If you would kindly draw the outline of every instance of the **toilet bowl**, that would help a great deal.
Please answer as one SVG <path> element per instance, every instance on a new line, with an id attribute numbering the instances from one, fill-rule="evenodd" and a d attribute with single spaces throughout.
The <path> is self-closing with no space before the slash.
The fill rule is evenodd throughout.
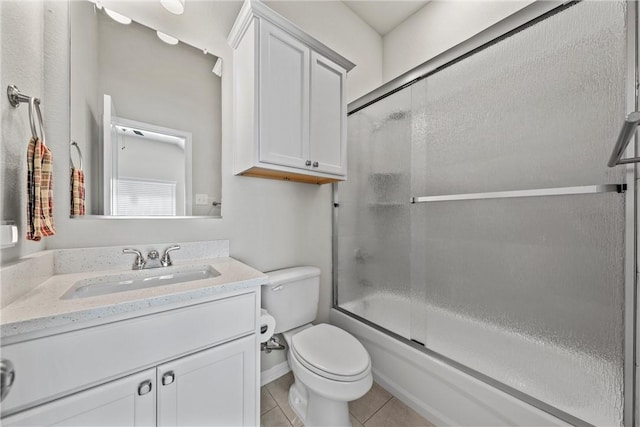
<path id="1" fill-rule="evenodd" d="M 357 339 L 343 330 L 328 324 L 306 325 L 283 334 L 288 346 L 288 361 L 294 375 L 295 381 L 289 392 L 289 402 L 298 417 L 304 422 L 305 426 L 351 426 L 348 409 L 348 402 L 362 397 L 372 387 L 371 363 L 368 353 Z"/>
<path id="2" fill-rule="evenodd" d="M 276 333 L 282 333 L 288 348 L 287 360 L 292 370 L 295 380 L 289 391 L 289 404 L 306 427 L 332 426 L 339 427 L 350 427 L 348 402 L 362 397 L 372 386 L 371 360 L 364 346 L 354 337 L 347 332 L 330 324 L 318 324 L 313 326 L 310 322 L 316 318 L 320 271 L 314 267 L 298 267 L 269 273 L 269 284 L 263 287 L 262 298 L 263 307 L 276 319 Z"/>

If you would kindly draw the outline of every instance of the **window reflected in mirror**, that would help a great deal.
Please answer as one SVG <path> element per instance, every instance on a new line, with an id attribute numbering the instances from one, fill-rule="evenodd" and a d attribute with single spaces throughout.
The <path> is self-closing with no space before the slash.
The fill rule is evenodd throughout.
<path id="1" fill-rule="evenodd" d="M 70 146 L 71 166 L 79 167 L 79 154 L 83 156 L 84 182 L 84 204 L 87 215 L 130 217 L 220 216 L 221 188 L 221 82 L 218 57 L 180 41 L 178 36 L 131 21 L 113 19 L 104 9 L 89 1 L 71 1 L 71 139 L 78 147 Z M 144 12 L 145 2 L 140 2 L 140 14 Z M 78 211 L 72 211 L 72 217 L 79 217 Z"/>

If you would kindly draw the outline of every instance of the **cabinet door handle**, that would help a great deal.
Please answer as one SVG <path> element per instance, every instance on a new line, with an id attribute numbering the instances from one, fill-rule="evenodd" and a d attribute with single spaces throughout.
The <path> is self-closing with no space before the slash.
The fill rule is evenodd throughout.
<path id="1" fill-rule="evenodd" d="M 15 370 L 13 364 L 9 360 L 3 359 L 0 362 L 0 401 L 6 397 L 10 390 L 14 382 L 15 378 Z"/>
<path id="2" fill-rule="evenodd" d="M 305 163 L 306 166 L 311 166 L 312 162 L 309 160 L 308 159 Z"/>
<path id="3" fill-rule="evenodd" d="M 319 162 L 316 161 L 315 163 L 314 161 L 312 166 L 314 167 L 318 167 L 319 166 Z"/>
<path id="4" fill-rule="evenodd" d="M 146 380 L 139 384 L 138 391 L 138 395 L 142 396 L 143 395 L 148 394 L 152 389 L 152 381 L 150 380 Z"/>
<path id="5" fill-rule="evenodd" d="M 175 374 L 173 371 L 169 371 L 162 376 L 162 385 L 165 386 L 173 383 L 175 378 Z"/>

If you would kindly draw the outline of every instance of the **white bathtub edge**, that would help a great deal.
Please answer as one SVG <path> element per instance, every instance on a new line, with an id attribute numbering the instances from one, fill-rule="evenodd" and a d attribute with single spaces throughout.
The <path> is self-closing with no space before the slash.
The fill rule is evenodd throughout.
<path id="1" fill-rule="evenodd" d="M 391 393 L 395 397 L 437 426 L 454 425 L 458 425 L 455 421 L 447 417 L 439 411 L 424 402 L 418 400 L 410 393 L 394 381 L 383 374 L 379 370 L 375 369 L 373 371 L 374 380 L 385 389 Z"/>
<path id="2" fill-rule="evenodd" d="M 336 310 L 331 308 L 330 317 L 331 323 L 351 333 L 361 341 L 371 356 L 375 379 L 400 400 L 437 425 L 488 426 L 509 425 L 516 426 L 568 426 L 565 422 L 432 357 Z"/>

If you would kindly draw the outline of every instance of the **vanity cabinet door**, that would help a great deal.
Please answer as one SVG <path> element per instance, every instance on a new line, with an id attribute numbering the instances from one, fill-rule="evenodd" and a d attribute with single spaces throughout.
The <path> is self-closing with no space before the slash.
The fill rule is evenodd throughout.
<path id="1" fill-rule="evenodd" d="M 53 402 L 2 419 L 3 427 L 18 426 L 70 426 L 79 427 L 102 426 L 156 426 L 156 394 L 155 385 L 156 369 L 150 369 L 145 371 L 83 391 Z"/>
<path id="2" fill-rule="evenodd" d="M 311 57 L 310 150 L 310 157 L 312 161 L 312 169 L 321 172 L 346 176 L 346 130 L 347 108 L 345 92 L 346 72 L 343 68 L 316 52 L 312 52 Z"/>
<path id="3" fill-rule="evenodd" d="M 193 354 L 159 366 L 157 370 L 158 396 L 158 426 L 249 426 L 257 424 L 257 379 L 256 366 L 257 342 L 254 334 L 234 341 Z"/>
<path id="4" fill-rule="evenodd" d="M 308 146 L 309 138 L 309 67 L 310 49 L 305 45 L 284 31 L 266 21 L 260 21 L 259 100 L 259 132 L 260 136 L 259 159 L 262 162 L 305 169 L 307 160 L 309 160 Z"/>

